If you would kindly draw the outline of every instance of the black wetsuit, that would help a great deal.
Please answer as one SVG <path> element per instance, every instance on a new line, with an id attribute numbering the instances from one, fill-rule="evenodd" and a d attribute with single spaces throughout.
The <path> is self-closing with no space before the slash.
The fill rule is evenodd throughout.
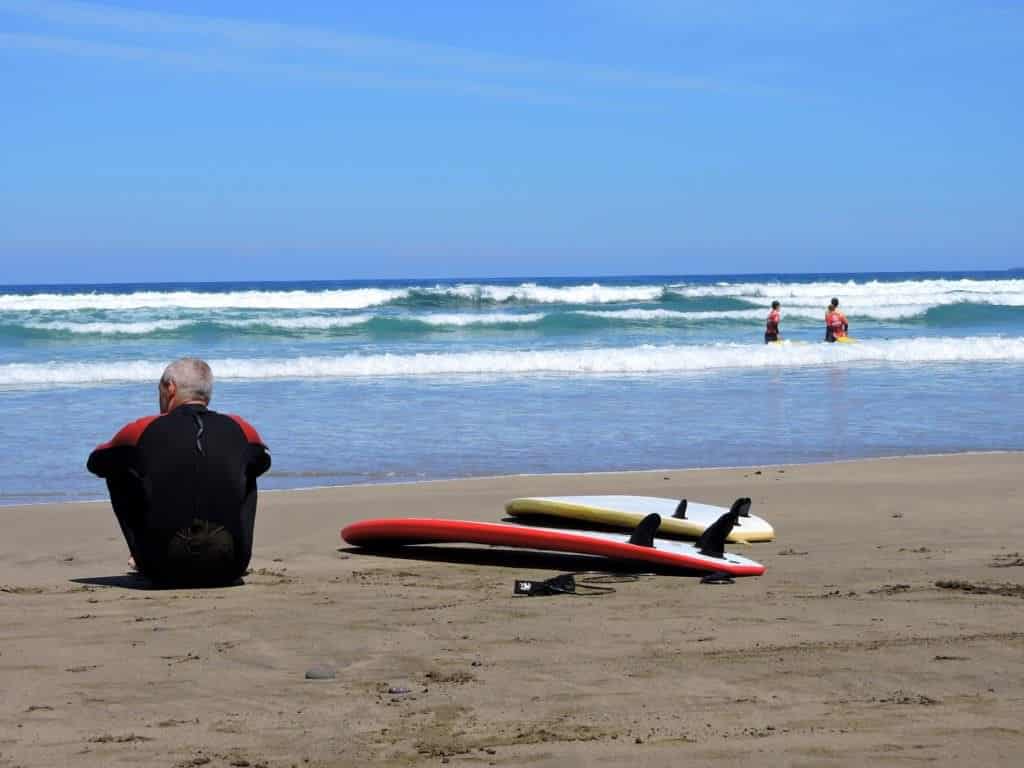
<path id="1" fill-rule="evenodd" d="M 88 458 L 87 469 L 107 480 L 112 506 L 140 572 L 159 583 L 231 583 L 244 574 L 251 556 L 257 497 L 256 478 L 271 466 L 270 454 L 255 429 L 239 416 L 219 414 L 200 404 L 184 404 L 163 415 L 142 418 L 123 427 L 112 440 L 97 447 Z"/>

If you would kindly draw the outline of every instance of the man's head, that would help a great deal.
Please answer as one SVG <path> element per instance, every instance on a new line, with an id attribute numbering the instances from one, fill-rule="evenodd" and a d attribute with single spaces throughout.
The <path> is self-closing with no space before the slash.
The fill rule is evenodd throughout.
<path id="1" fill-rule="evenodd" d="M 771 307 L 773 310 L 777 310 L 781 307 L 780 301 L 776 300 L 771 303 Z"/>
<path id="2" fill-rule="evenodd" d="M 167 413 L 180 405 L 191 402 L 197 402 L 205 405 L 209 404 L 213 389 L 213 375 L 208 363 L 198 358 L 184 357 L 169 364 L 161 376 L 158 386 L 160 413 Z"/>
<path id="3" fill-rule="evenodd" d="M 830 308 L 834 309 L 838 307 L 839 303 L 839 302 L 838 298 L 833 297 L 831 300 L 830 304 Z"/>

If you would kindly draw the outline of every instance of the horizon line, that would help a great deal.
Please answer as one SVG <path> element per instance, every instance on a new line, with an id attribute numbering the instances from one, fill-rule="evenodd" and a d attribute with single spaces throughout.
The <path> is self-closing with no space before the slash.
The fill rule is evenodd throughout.
<path id="1" fill-rule="evenodd" d="M 455 282 L 555 280 L 645 279 L 729 277 L 752 277 L 833 276 L 850 277 L 868 275 L 940 275 L 1024 273 L 1024 266 L 990 269 L 902 270 L 872 270 L 841 272 L 811 272 L 803 271 L 781 272 L 719 272 L 612 274 L 517 275 L 440 277 L 436 276 L 352 278 L 213 280 L 161 280 L 155 281 L 137 280 L 89 282 L 17 283 L 0 283 L 0 289 L 15 289 L 22 288 L 126 286 L 141 285 L 156 286 L 254 284 L 281 284 L 314 283 L 346 284 L 392 282 Z"/>

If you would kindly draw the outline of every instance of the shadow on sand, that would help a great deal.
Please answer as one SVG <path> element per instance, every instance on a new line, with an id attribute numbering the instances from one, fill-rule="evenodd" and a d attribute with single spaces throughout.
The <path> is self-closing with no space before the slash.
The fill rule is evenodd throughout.
<path id="1" fill-rule="evenodd" d="M 207 590 L 224 589 L 244 585 L 244 580 L 240 579 L 230 584 L 218 586 L 168 586 L 155 584 L 141 574 L 129 573 L 115 576 L 84 577 L 69 579 L 73 583 L 90 586 L 114 587 L 126 589 L 149 591 L 156 591 L 174 589 Z"/>
<path id="2" fill-rule="evenodd" d="M 603 557 L 507 548 L 487 548 L 465 547 L 446 545 L 442 546 L 422 544 L 413 546 L 368 547 L 341 547 L 338 552 L 352 555 L 398 559 L 511 568 L 525 568 L 566 572 L 599 572 L 613 574 L 649 574 L 696 577 L 706 575 L 706 572 L 668 568 L 659 568 L 650 564 L 636 565 L 614 561 Z"/>

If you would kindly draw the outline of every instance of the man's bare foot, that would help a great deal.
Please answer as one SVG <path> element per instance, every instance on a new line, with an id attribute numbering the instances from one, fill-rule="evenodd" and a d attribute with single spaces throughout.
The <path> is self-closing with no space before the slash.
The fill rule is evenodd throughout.
<path id="1" fill-rule="evenodd" d="M 128 567 L 129 571 L 133 572 L 137 572 L 138 570 L 136 563 L 133 556 L 129 556 Z"/>

